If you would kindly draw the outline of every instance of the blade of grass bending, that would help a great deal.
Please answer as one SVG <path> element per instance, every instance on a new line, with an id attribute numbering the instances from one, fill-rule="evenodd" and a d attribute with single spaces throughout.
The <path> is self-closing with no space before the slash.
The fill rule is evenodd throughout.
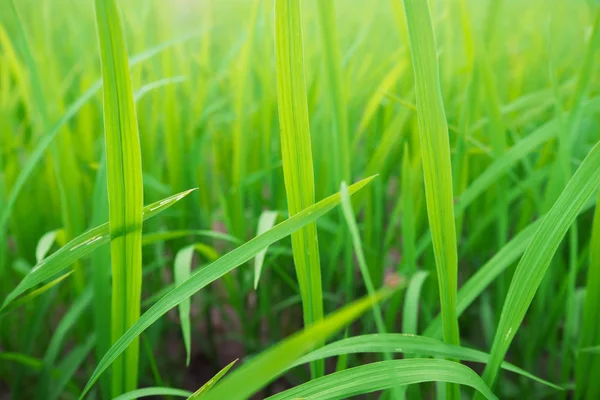
<path id="1" fill-rule="evenodd" d="M 256 237 L 192 274 L 190 278 L 170 291 L 145 312 L 134 325 L 114 344 L 105 355 L 90 378 L 80 397 L 82 399 L 99 377 L 127 347 L 140 334 L 168 311 L 212 282 L 254 257 L 264 248 L 296 231 L 307 224 L 314 221 L 329 211 L 341 202 L 339 193 L 328 197 L 289 218 L 261 235 Z M 358 182 L 349 187 L 349 193 L 354 194 L 368 184 L 375 177 L 369 177 Z"/>
<path id="2" fill-rule="evenodd" d="M 449 140 L 447 124 L 440 86 L 436 44 L 430 16 L 428 3 L 420 0 L 403 0 L 408 30 L 411 55 L 413 66 L 417 107 L 417 115 L 423 165 L 426 201 L 437 271 L 445 341 L 451 344 L 460 344 L 458 321 L 456 313 L 457 281 L 457 258 L 456 231 L 454 217 L 454 204 Z M 453 386 L 449 393 L 452 398 L 460 398 L 458 387 Z"/>
<path id="3" fill-rule="evenodd" d="M 357 353 L 388 352 L 393 353 L 416 354 L 423 356 L 460 359 L 466 361 L 485 363 L 489 360 L 489 354 L 474 349 L 448 344 L 435 339 L 409 334 L 368 334 L 340 340 L 326 345 L 308 354 L 295 362 L 291 368 L 301 365 L 315 359 L 326 358 L 346 354 Z M 502 362 L 502 368 L 521 375 L 557 390 L 562 390 L 561 387 L 533 375 L 526 371 L 507 362 Z"/>
<path id="4" fill-rule="evenodd" d="M 266 210 L 261 213 L 259 219 L 257 231 L 257 236 L 267 231 L 273 227 L 275 223 L 278 213 L 277 211 Z M 263 265 L 265 256 L 268 249 L 268 247 L 263 250 L 256 255 L 254 266 L 254 290 L 256 290 L 258 286 Z"/>
<path id="5" fill-rule="evenodd" d="M 300 7 L 299 0 L 275 0 L 275 32 L 277 91 L 284 179 L 289 213 L 292 216 L 315 203 L 315 193 L 314 176 L 305 79 L 304 75 L 303 48 Z M 291 235 L 294 262 L 302 298 L 304 325 L 309 326 L 323 318 L 323 306 L 320 262 L 316 223 L 311 223 Z M 311 365 L 311 373 L 313 377 L 323 375 L 324 365 L 318 362 Z"/>
<path id="6" fill-rule="evenodd" d="M 495 382 L 499 367 L 515 335 L 561 241 L 568 229 L 575 220 L 579 212 L 600 184 L 600 143 L 597 143 L 588 154 L 540 225 L 519 263 L 512 279 L 507 296 L 505 300 L 492 347 L 490 361 L 487 365 L 483 377 L 490 387 Z"/>
<path id="7" fill-rule="evenodd" d="M 58 229 L 49 232 L 43 235 L 40 239 L 36 247 L 36 262 L 38 263 L 43 260 L 54 243 L 58 235 L 62 230 Z"/>
<path id="8" fill-rule="evenodd" d="M 191 273 L 192 262 L 194 253 L 194 245 L 187 246 L 177 252 L 174 263 L 174 281 L 175 285 L 179 285 L 183 282 L 188 279 Z M 182 301 L 179 305 L 179 315 L 181 327 L 186 354 L 186 366 L 189 366 L 191 354 L 191 325 L 190 321 L 191 301 L 191 297 Z"/>
<path id="9" fill-rule="evenodd" d="M 348 193 L 348 188 L 346 183 L 342 181 L 340 189 L 342 211 L 350 232 L 359 267 L 368 295 L 373 296 L 375 293 L 375 288 L 373 284 L 365 258 L 360 236 L 353 212 L 352 205 Z M 374 303 L 372 313 L 379 333 L 385 333 L 386 330 L 381 309 L 378 303 Z"/>
<path id="10" fill-rule="evenodd" d="M 106 153 L 107 186 L 108 190 L 112 275 L 111 328 L 111 341 L 115 342 L 140 317 L 142 275 L 141 242 L 143 214 L 143 191 L 141 153 L 136 111 L 127 55 L 127 49 L 120 16 L 115 0 L 95 0 L 95 10 L 104 86 L 103 91 L 103 106 Z M 113 364 L 111 378 L 111 393 L 113 397 L 137 388 L 139 352 L 139 340 L 134 340 L 121 358 Z"/>
<path id="11" fill-rule="evenodd" d="M 0 310 L 2 310 L 12 302 L 20 295 L 28 290 L 61 272 L 69 266 L 74 261 L 90 253 L 104 244 L 108 243 L 110 239 L 109 230 L 109 224 L 106 223 L 89 230 L 81 235 L 73 239 L 54 253 L 35 266 L 30 272 L 5 299 Z M 151 218 L 160 212 L 168 208 L 183 198 L 196 189 L 190 189 L 149 205 L 144 208 L 143 220 Z"/>
<path id="12" fill-rule="evenodd" d="M 220 370 L 217 374 L 191 395 L 189 396 L 187 400 L 196 400 L 201 398 L 203 394 L 206 394 L 233 366 L 239 359 L 236 359 Z"/>
<path id="13" fill-rule="evenodd" d="M 296 359 L 320 344 L 328 337 L 339 331 L 372 307 L 373 303 L 381 301 L 393 293 L 391 289 L 385 288 L 378 291 L 375 295 L 362 298 L 351 303 L 321 320 L 275 345 L 239 368 L 226 378 L 211 391 L 207 395 L 205 400 L 230 399 L 238 399 L 247 398 L 285 371 Z"/>
<path id="14" fill-rule="evenodd" d="M 149 388 L 138 389 L 119 395 L 112 400 L 133 400 L 144 397 L 169 396 L 186 397 L 190 396 L 191 392 L 184 390 L 165 387 L 147 387 Z"/>
<path id="15" fill-rule="evenodd" d="M 268 400 L 284 400 L 301 399 L 306 400 L 317 399 L 321 400 L 346 398 L 389 388 L 393 385 L 407 385 L 426 382 L 445 382 L 469 386 L 475 389 L 488 399 L 498 399 L 474 371 L 466 366 L 450 361 L 438 359 L 406 359 L 379 362 L 368 364 L 338 372 L 313 380 L 268 398 Z M 390 372 L 394 375 L 395 379 L 390 381 Z"/>
<path id="16" fill-rule="evenodd" d="M 343 180 L 340 189 L 342 211 L 350 232 L 355 253 L 363 280 L 369 296 L 374 296 L 376 293 L 365 257 L 360 236 L 354 215 L 352 205 L 349 198 L 347 184 Z M 376 326 L 379 333 L 386 333 L 386 329 L 382 311 L 378 303 L 372 304 L 372 311 Z M 401 394 L 396 386 L 392 386 L 392 392 L 391 396 L 394 398 L 400 398 Z M 388 352 L 384 352 L 384 360 L 391 360 L 393 356 Z M 393 379 L 392 375 L 389 379 Z"/>
<path id="17" fill-rule="evenodd" d="M 598 323 L 599 317 L 598 306 L 600 303 L 600 193 L 599 191 L 594 217 L 590 242 L 590 246 L 589 263 L 583 313 L 579 351 L 577 355 L 576 374 L 576 398 L 582 398 L 591 399 L 600 397 L 600 383 L 597 378 L 600 374 L 600 357 L 589 354 L 585 354 L 586 350 L 595 344 L 600 343 L 600 327 Z"/>

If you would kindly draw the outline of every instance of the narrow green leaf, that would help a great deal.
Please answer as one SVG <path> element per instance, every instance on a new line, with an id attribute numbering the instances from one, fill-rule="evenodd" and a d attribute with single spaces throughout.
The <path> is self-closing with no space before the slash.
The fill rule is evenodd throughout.
<path id="1" fill-rule="evenodd" d="M 236 359 L 220 370 L 217 374 L 191 395 L 189 396 L 187 400 L 196 400 L 201 398 L 203 394 L 206 394 L 233 366 L 239 359 Z"/>
<path id="2" fill-rule="evenodd" d="M 275 223 L 278 213 L 277 211 L 266 210 L 261 213 L 259 218 L 257 232 L 257 236 L 267 231 L 273 227 Z M 254 290 L 256 290 L 258 286 L 263 265 L 265 256 L 268 249 L 268 247 L 263 250 L 256 255 L 254 266 Z"/>
<path id="3" fill-rule="evenodd" d="M 192 245 L 179 250 L 175 258 L 174 265 L 174 281 L 175 285 L 179 285 L 188 279 L 191 274 L 191 270 L 194 251 L 194 246 Z M 186 354 L 186 366 L 189 366 L 191 354 L 191 325 L 190 321 L 191 299 L 189 298 L 182 301 L 179 305 L 179 316 Z"/>
<path id="4" fill-rule="evenodd" d="M 115 0 L 95 0 L 95 7 L 103 80 L 103 106 L 106 149 L 107 187 L 108 190 L 112 275 L 111 339 L 113 343 L 140 317 L 142 275 L 141 243 L 143 214 L 143 190 L 141 152 L 137 118 L 127 55 L 127 50 L 120 14 Z M 116 360 L 112 367 L 111 382 L 112 397 L 137 388 L 139 349 L 139 340 L 134 340 L 124 354 L 123 358 Z"/>
<path id="5" fill-rule="evenodd" d="M 457 272 L 457 256 L 456 233 L 454 218 L 454 204 L 448 130 L 440 86 L 436 44 L 430 16 L 428 3 L 420 0 L 404 0 L 405 13 L 408 29 L 416 89 L 417 116 L 420 137 L 428 215 L 436 263 L 445 341 L 452 344 L 459 344 L 460 340 L 456 310 Z"/>
<path id="6" fill-rule="evenodd" d="M 371 334 L 358 336 L 340 340 L 326 345 L 308 354 L 295 362 L 292 367 L 298 366 L 313 360 L 354 353 L 388 352 L 393 353 L 415 354 L 437 358 L 450 358 L 482 363 L 487 363 L 489 359 L 489 354 L 477 350 L 459 346 L 447 344 L 438 340 L 410 334 L 393 334 Z M 507 362 L 502 362 L 502 368 L 511 371 L 558 390 L 562 390 L 562 388 L 535 376 Z"/>
<path id="7" fill-rule="evenodd" d="M 292 216 L 315 203 L 314 177 L 304 67 L 304 62 L 300 4 L 299 0 L 275 0 L 275 42 L 278 104 L 284 179 L 289 213 Z M 320 261 L 316 224 L 312 223 L 292 234 L 292 246 L 296 273 L 302 298 L 304 323 L 307 327 L 323 318 L 323 306 Z M 323 363 L 314 363 L 311 367 L 312 376 L 322 376 L 324 369 Z"/>
<path id="8" fill-rule="evenodd" d="M 187 280 L 170 291 L 145 312 L 135 324 L 112 346 L 98 365 L 89 380 L 80 397 L 82 399 L 99 377 L 126 348 L 136 338 L 146 329 L 168 311 L 209 284 L 252 258 L 267 246 L 289 235 L 303 226 L 314 221 L 329 211 L 341 201 L 339 193 L 322 200 L 277 225 L 270 230 L 242 245 L 201 269 L 197 271 Z M 349 187 L 349 191 L 352 195 L 368 184 L 375 177 L 369 177 L 358 182 Z"/>
<path id="9" fill-rule="evenodd" d="M 450 361 L 435 359 L 404 359 L 378 362 L 364 365 L 331 374 L 308 382 L 268 398 L 270 400 L 291 400 L 296 399 L 311 400 L 340 399 L 390 388 L 394 385 L 407 385 L 426 382 L 445 382 L 470 386 L 477 390 L 489 399 L 498 399 L 474 371 L 463 365 Z M 390 379 L 391 373 L 395 379 Z"/>
<path id="10" fill-rule="evenodd" d="M 191 394 L 191 392 L 179 389 L 170 388 L 164 387 L 147 387 L 149 388 L 138 389 L 119 395 L 112 400 L 133 400 L 144 397 L 168 396 L 187 397 Z"/>
<path id="11" fill-rule="evenodd" d="M 36 262 L 38 263 L 45 258 L 48 252 L 54 243 L 58 234 L 62 231 L 60 230 L 54 230 L 47 233 L 42 236 L 39 241 L 36 247 Z"/>

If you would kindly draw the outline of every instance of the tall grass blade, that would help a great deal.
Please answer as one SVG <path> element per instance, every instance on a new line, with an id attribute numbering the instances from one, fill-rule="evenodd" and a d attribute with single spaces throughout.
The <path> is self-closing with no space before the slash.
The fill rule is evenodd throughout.
<path id="1" fill-rule="evenodd" d="M 188 400 L 196 400 L 201 399 L 203 394 L 205 395 L 214 385 L 218 383 L 221 378 L 229 371 L 238 360 L 238 358 L 229 364 L 223 368 L 212 378 L 201 387 L 198 390 L 188 397 Z"/>
<path id="2" fill-rule="evenodd" d="M 313 164 L 309 124 L 306 88 L 304 73 L 304 59 L 300 4 L 300 0 L 275 0 L 275 31 L 277 86 L 283 169 L 289 214 L 292 216 L 313 204 L 315 200 L 315 190 Z M 302 298 L 304 323 L 307 327 L 323 318 L 323 306 L 320 262 L 316 223 L 311 223 L 292 235 L 292 246 L 297 277 Z M 314 363 L 311 367 L 312 376 L 322 376 L 324 369 L 323 363 Z"/>
<path id="3" fill-rule="evenodd" d="M 451 161 L 447 122 L 441 93 L 436 44 L 427 1 L 404 0 L 404 6 L 414 73 L 418 123 L 423 167 L 427 209 L 435 257 L 438 281 L 445 342 L 452 344 L 460 344 L 458 321 L 456 312 L 457 290 L 457 251 Z M 454 387 L 449 393 L 453 399 L 459 397 L 458 387 Z"/>

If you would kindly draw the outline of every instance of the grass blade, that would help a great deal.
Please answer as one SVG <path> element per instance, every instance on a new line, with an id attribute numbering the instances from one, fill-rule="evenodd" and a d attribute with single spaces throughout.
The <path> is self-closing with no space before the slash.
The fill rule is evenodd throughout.
<path id="1" fill-rule="evenodd" d="M 394 385 L 407 385 L 425 382 L 445 382 L 469 386 L 474 388 L 484 395 L 487 399 L 498 399 L 474 371 L 463 365 L 450 361 L 434 359 L 407 359 L 399 360 L 385 361 L 363 365 L 338 372 L 313 380 L 268 398 L 270 400 L 284 400 L 301 399 L 306 400 L 317 399 L 321 400 L 347 398 L 362 394 L 390 388 Z M 392 373 L 395 379 L 389 379 Z"/>
<path id="2" fill-rule="evenodd" d="M 201 398 L 203 394 L 206 394 L 233 366 L 238 360 L 238 358 L 223 368 L 212 378 L 190 396 L 189 395 L 188 400 L 196 400 Z"/>
<path id="3" fill-rule="evenodd" d="M 276 211 L 264 210 L 261 214 L 259 218 L 257 233 L 257 236 L 267 231 L 273 227 L 277 218 L 278 212 Z M 254 266 L 254 290 L 256 290 L 258 286 L 263 265 L 265 256 L 268 249 L 268 247 L 263 250 L 256 255 Z"/>
<path id="4" fill-rule="evenodd" d="M 300 7 L 300 0 L 275 0 L 275 31 L 277 86 L 283 168 L 288 207 L 290 217 L 314 204 L 315 197 L 314 176 L 305 79 L 304 75 L 303 48 Z M 307 327 L 323 318 L 323 306 L 320 262 L 316 223 L 312 223 L 292 234 L 292 247 L 296 272 L 302 298 L 304 323 Z M 312 376 L 322 376 L 324 369 L 324 364 L 316 363 L 311 366 Z"/>
<path id="5" fill-rule="evenodd" d="M 489 359 L 489 354 L 477 350 L 459 346 L 447 344 L 438 340 L 411 334 L 390 334 L 368 334 L 340 340 L 326 345 L 310 353 L 295 362 L 292 367 L 298 366 L 313 360 L 354 353 L 388 352 L 393 353 L 416 354 L 437 358 L 450 358 L 482 363 L 487 363 Z M 507 362 L 502 362 L 502 368 L 516 373 L 558 390 L 562 390 L 562 388 L 535 376 Z"/>
<path id="6" fill-rule="evenodd" d="M 179 285 L 190 277 L 195 246 L 191 245 L 180 250 L 175 257 L 174 266 L 174 281 L 175 285 Z M 190 297 L 181 302 L 178 307 L 179 309 L 179 316 L 186 354 L 186 366 L 189 366 L 191 354 L 191 326 L 190 321 L 191 301 Z"/>
<path id="7" fill-rule="evenodd" d="M 457 253 L 452 174 L 447 122 L 440 87 L 436 44 L 430 16 L 428 3 L 420 0 L 404 0 L 405 13 L 408 29 L 416 91 L 417 115 L 422 157 L 427 208 L 437 270 L 443 324 L 444 338 L 447 343 L 460 344 L 460 337 L 456 311 L 457 291 Z M 452 393 L 453 399 L 460 395 L 456 387 Z"/>
<path id="8" fill-rule="evenodd" d="M 191 394 L 191 392 L 179 389 L 170 388 L 166 387 L 151 387 L 147 388 L 139 389 L 122 394 L 114 398 L 113 400 L 133 400 L 144 397 L 168 396 L 187 397 Z"/>

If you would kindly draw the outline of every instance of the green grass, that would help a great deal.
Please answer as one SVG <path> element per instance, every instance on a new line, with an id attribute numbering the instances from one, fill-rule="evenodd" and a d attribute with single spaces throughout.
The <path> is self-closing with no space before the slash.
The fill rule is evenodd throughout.
<path id="1" fill-rule="evenodd" d="M 600 7 L 593 1 L 258 0 L 215 1 L 159 0 L 5 0 L 0 7 L 0 397 L 20 399 L 246 398 L 387 399 L 474 398 L 595 400 L 600 395 L 599 318 L 600 215 L 598 209 L 600 178 Z"/>

